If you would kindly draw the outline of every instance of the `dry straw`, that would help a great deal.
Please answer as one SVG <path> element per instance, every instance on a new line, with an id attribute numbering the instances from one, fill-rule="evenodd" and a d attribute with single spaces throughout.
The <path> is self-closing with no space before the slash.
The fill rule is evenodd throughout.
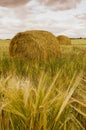
<path id="1" fill-rule="evenodd" d="M 14 57 L 25 58 L 31 61 L 39 61 L 54 60 L 60 56 L 60 50 L 59 43 L 56 37 L 51 33 L 47 31 L 35 30 L 31 30 L 33 31 L 29 31 L 18 33 L 11 41 L 9 51 L 10 51 L 10 55 Z"/>
<path id="2" fill-rule="evenodd" d="M 62 45 L 71 45 L 71 39 L 68 37 L 64 35 L 60 35 L 56 38 L 59 40 L 59 44 Z"/>

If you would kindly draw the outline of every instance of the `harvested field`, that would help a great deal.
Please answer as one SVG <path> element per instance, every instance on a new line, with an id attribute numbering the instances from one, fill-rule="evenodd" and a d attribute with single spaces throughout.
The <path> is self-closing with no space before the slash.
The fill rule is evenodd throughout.
<path id="1" fill-rule="evenodd" d="M 52 130 L 50 129 L 57 130 L 85 130 L 86 128 L 86 46 L 83 40 L 82 41 L 83 44 L 76 44 L 79 43 L 79 39 L 76 40 L 72 42 L 75 43 L 70 46 L 62 45 L 61 46 L 61 57 L 56 59 L 54 62 L 40 62 L 42 63 L 36 62 L 33 65 L 33 62 L 28 62 L 28 60 L 19 60 L 19 58 L 11 58 L 9 55 L 9 43 L 5 44 L 2 44 L 6 42 L 5 40 L 3 43 L 0 40 L 0 45 L 1 53 L 2 55 L 5 50 L 7 55 L 4 56 L 0 55 L 0 130 L 8 130 L 6 129 L 13 130 L 28 130 L 29 128 L 32 130 Z"/>

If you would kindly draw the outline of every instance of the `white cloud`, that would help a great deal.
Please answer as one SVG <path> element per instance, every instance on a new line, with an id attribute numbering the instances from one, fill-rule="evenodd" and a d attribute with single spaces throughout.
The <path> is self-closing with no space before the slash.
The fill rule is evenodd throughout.
<path id="1" fill-rule="evenodd" d="M 68 10 L 74 8 L 76 8 L 77 4 L 78 4 L 82 1 L 80 0 L 38 0 L 39 2 L 54 10 Z"/>
<path id="2" fill-rule="evenodd" d="M 86 19 L 85 15 L 86 9 L 85 10 L 86 1 L 84 0 L 77 6 L 77 8 L 69 10 L 61 11 L 51 10 L 53 9 L 48 8 L 44 5 L 40 4 L 37 0 L 33 0 L 31 1 L 25 5 L 20 7 L 12 8 L 0 7 L 0 38 L 11 38 L 18 32 L 33 29 L 40 29 L 47 30 L 52 32 L 56 35 L 63 34 L 65 34 L 72 37 L 85 37 L 86 35 Z"/>

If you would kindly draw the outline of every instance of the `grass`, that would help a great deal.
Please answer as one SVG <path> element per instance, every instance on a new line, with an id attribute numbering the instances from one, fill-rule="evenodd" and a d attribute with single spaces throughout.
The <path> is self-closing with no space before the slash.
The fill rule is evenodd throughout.
<path id="1" fill-rule="evenodd" d="M 9 51 L 8 47 L 9 49 L 10 40 L 0 40 L 0 57 L 4 56 L 2 55 L 4 54 L 9 55 Z"/>
<path id="2" fill-rule="evenodd" d="M 72 43 L 73 44 L 82 45 L 86 45 L 86 38 L 79 39 L 75 38 L 77 39 L 71 39 Z"/>
<path id="3" fill-rule="evenodd" d="M 3 130 L 7 128 L 10 130 L 20 130 L 18 129 L 25 130 L 63 130 L 67 129 L 67 130 L 71 129 L 85 130 L 86 126 L 85 122 L 86 120 L 86 94 L 86 90 L 83 91 L 83 87 L 81 84 L 83 79 L 82 78 L 82 71 L 77 77 L 77 73 L 75 72 L 68 86 L 64 89 L 65 85 L 66 84 L 62 85 L 63 83 L 59 78 L 60 74 L 61 76 L 61 71 L 59 71 L 55 77 L 53 79 L 51 83 L 47 83 L 48 79 L 49 81 L 47 74 L 43 73 L 42 72 L 41 77 L 37 86 L 33 86 L 29 80 L 28 79 L 23 81 L 22 79 L 22 81 L 16 77 L 12 77 L 10 76 L 6 78 L 2 78 L 1 81 L 1 85 L 0 89 L 1 95 L 1 105 L 0 109 L 1 121 L 1 129 Z M 62 84 L 56 84 L 57 80 Z"/>
<path id="4" fill-rule="evenodd" d="M 61 46 L 62 54 L 61 58 L 60 58 L 53 62 L 39 63 L 35 63 L 29 62 L 25 60 L 22 61 L 18 59 L 13 59 L 9 57 L 8 50 L 9 45 L 7 44 L 2 45 L 0 41 L 0 48 L 5 48 L 4 54 L 2 50 L 1 52 L 0 63 L 0 130 L 85 130 L 86 128 L 86 54 L 85 49 L 86 51 L 86 45 L 77 44 L 77 43 L 70 46 Z"/>

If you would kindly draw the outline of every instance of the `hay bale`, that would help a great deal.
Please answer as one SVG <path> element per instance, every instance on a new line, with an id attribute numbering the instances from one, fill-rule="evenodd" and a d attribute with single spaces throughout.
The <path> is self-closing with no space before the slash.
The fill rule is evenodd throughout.
<path id="1" fill-rule="evenodd" d="M 60 56 L 60 50 L 59 43 L 56 38 L 53 34 L 47 31 L 35 30 L 31 30 L 33 31 L 29 31 L 18 33 L 11 41 L 9 49 L 10 55 L 10 56 L 15 57 L 21 58 L 25 58 L 31 61 L 41 61 L 50 60 L 54 60 Z"/>
<path id="2" fill-rule="evenodd" d="M 59 44 L 62 45 L 71 45 L 71 39 L 68 37 L 64 35 L 60 35 L 56 38 L 59 40 Z"/>

